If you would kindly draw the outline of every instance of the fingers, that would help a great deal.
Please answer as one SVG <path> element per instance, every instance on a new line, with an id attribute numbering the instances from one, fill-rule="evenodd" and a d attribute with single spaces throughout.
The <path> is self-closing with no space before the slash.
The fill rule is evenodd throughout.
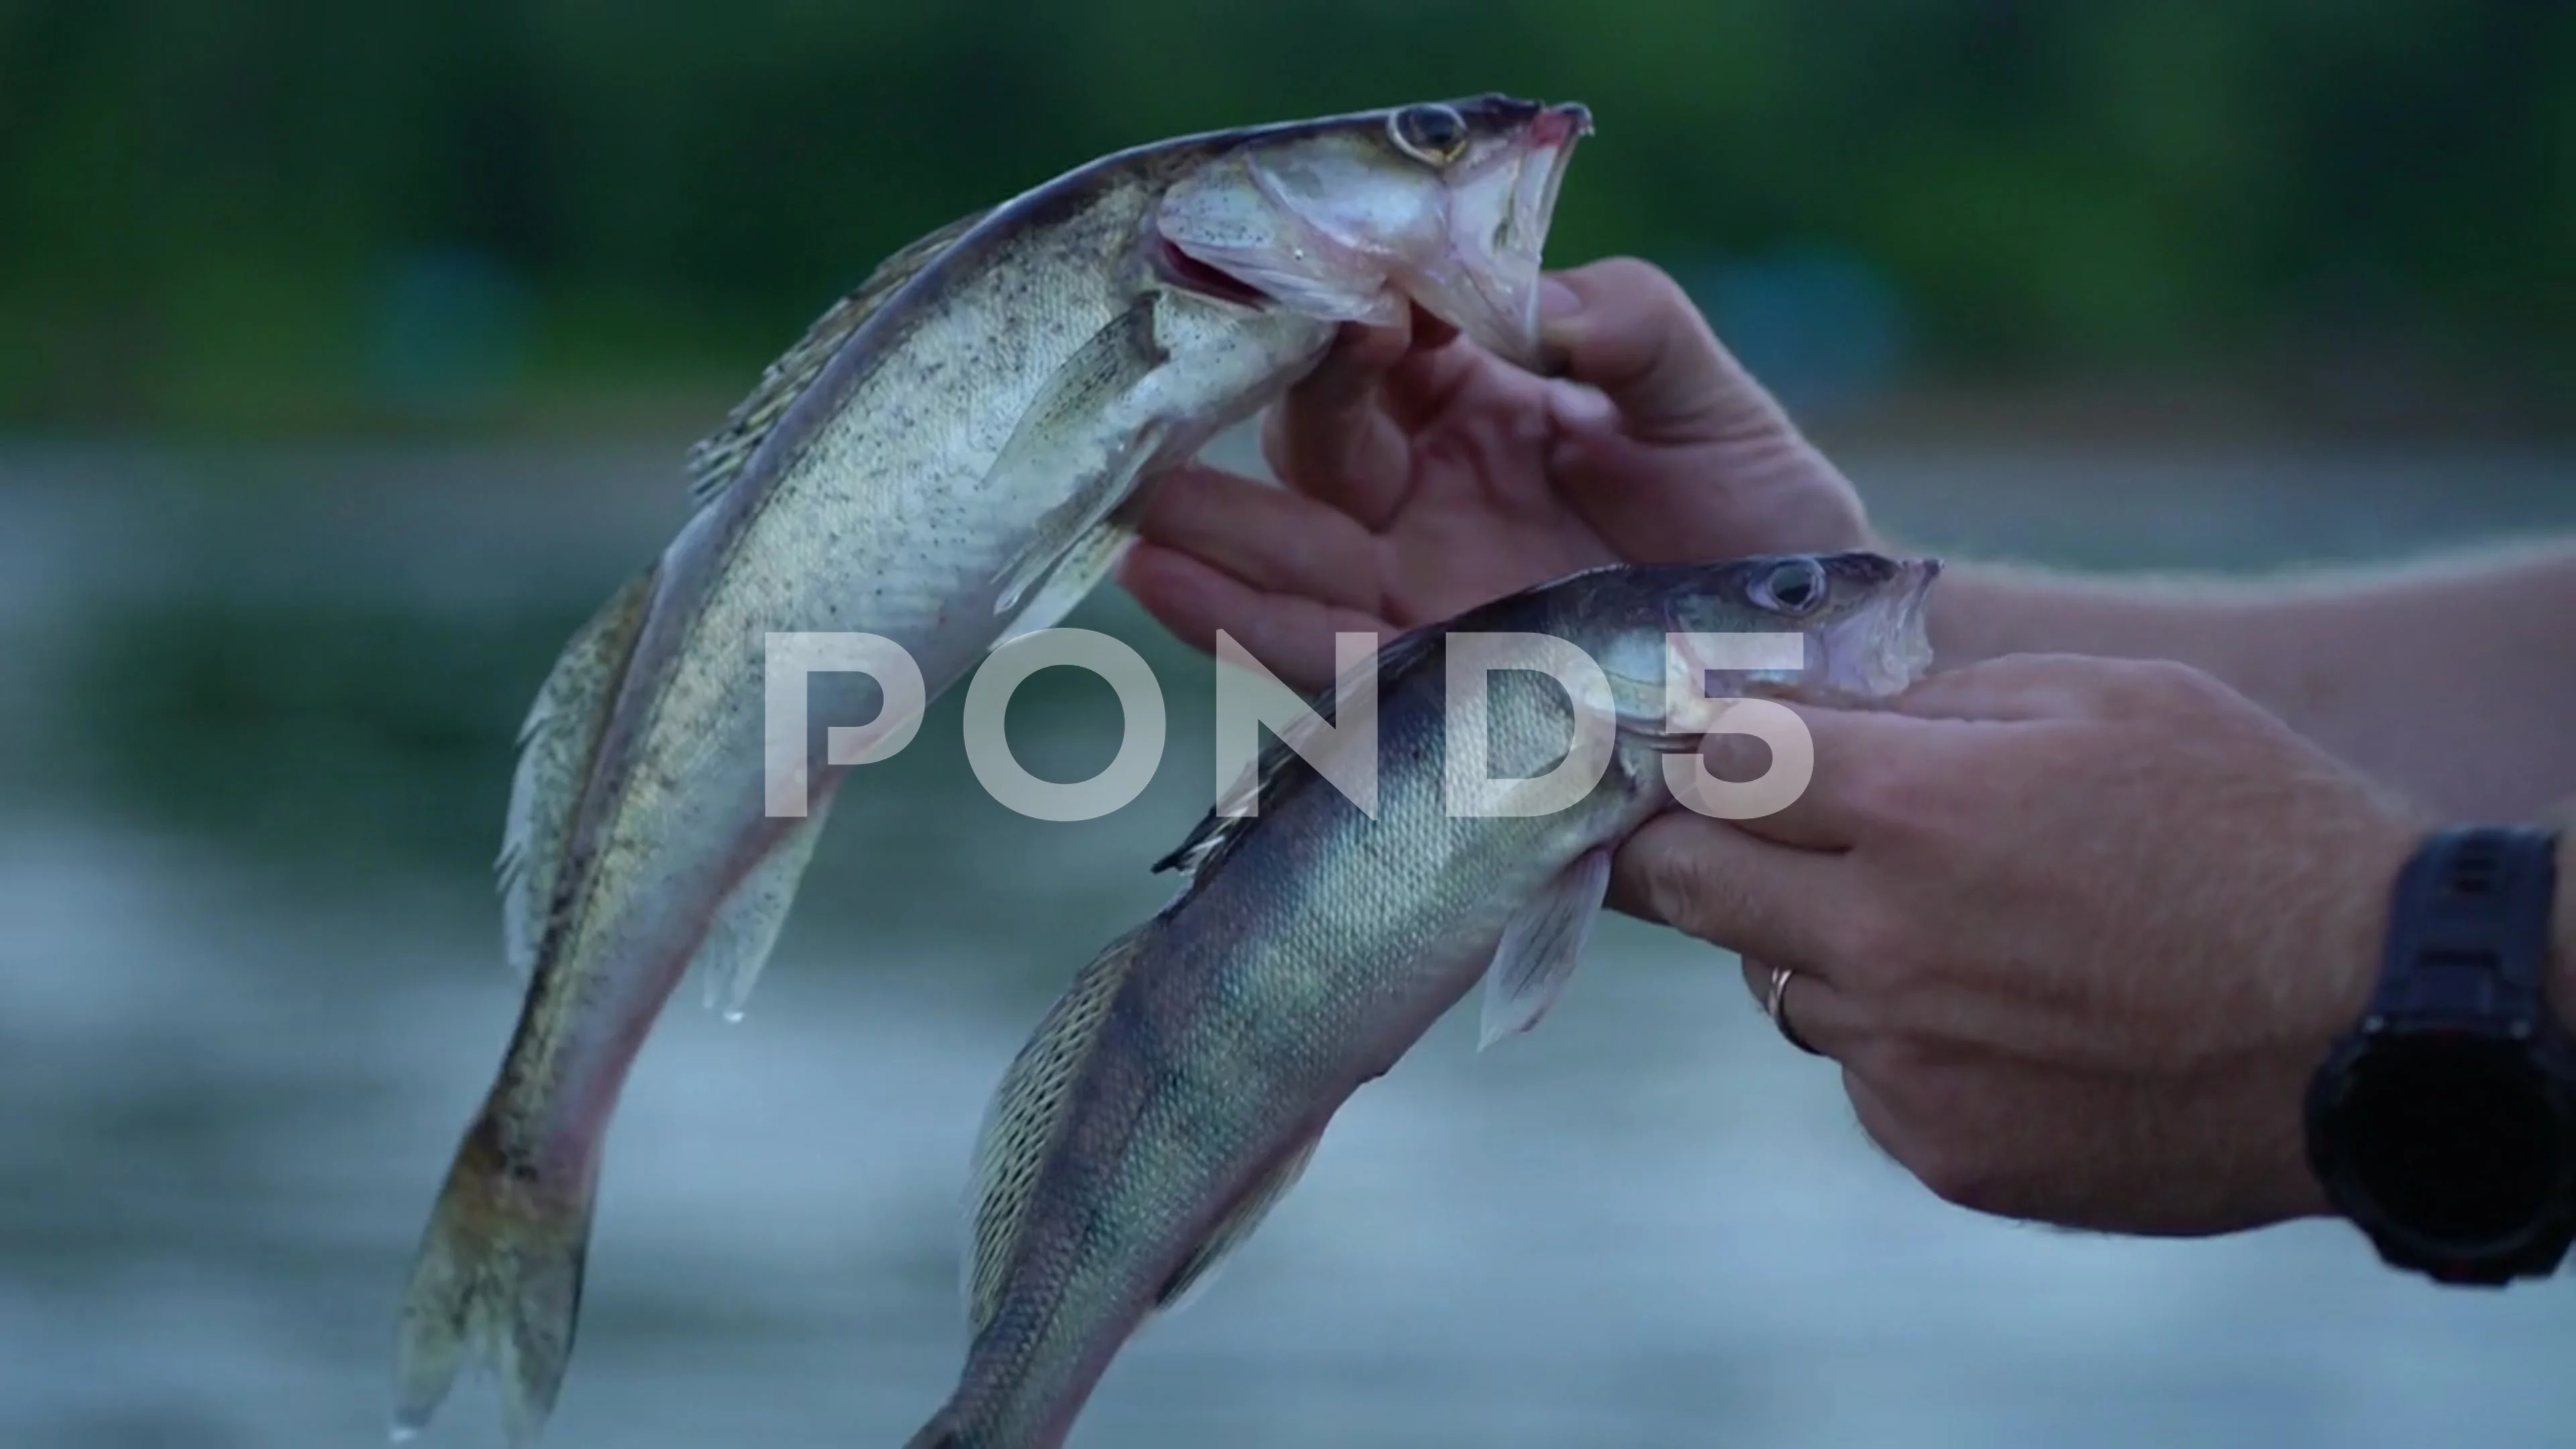
<path id="1" fill-rule="evenodd" d="M 1930 674 L 1890 702 L 1891 709 L 1914 717 L 2021 721 L 2091 717 L 2096 712 L 2087 683 L 2069 673 L 2066 656 L 2009 655 Z"/>
<path id="2" fill-rule="evenodd" d="M 2055 737 L 2051 714 L 1958 717 L 1945 713 L 1912 713 L 1889 709 L 1836 709 L 1783 701 L 1807 728 L 1813 771 L 1803 792 L 1774 814 L 1734 821 L 1743 831 L 1769 842 L 1810 851 L 1869 851 L 1873 841 L 1887 843 L 1937 827 L 1977 804 L 1971 793 L 2016 777 L 2026 752 Z M 2025 696 L 1998 696 L 1998 703 L 2040 708 Z"/>
<path id="3" fill-rule="evenodd" d="M 1659 816 L 1630 836 L 1614 856 L 1609 902 L 1614 909 L 1665 924 L 1742 955 L 1816 971 L 1835 958 L 1841 903 L 1849 895 L 1851 874 L 1846 857 L 1792 849 L 1753 836 L 1731 824 L 1676 811 Z"/>
<path id="4" fill-rule="evenodd" d="M 1565 377 L 1599 390 L 1636 439 L 1676 445 L 1740 439 L 1766 432 L 1795 435 L 1775 401 L 1719 343 L 1694 303 L 1668 274 L 1640 260 L 1618 257 L 1554 275 L 1547 281 L 1563 291 L 1543 304 L 1541 335 L 1565 355 Z M 1551 389 L 1561 408 L 1598 411 L 1571 389 Z"/>
<path id="5" fill-rule="evenodd" d="M 2160 660 L 2115 659 L 2065 654 L 2020 654 L 2001 656 L 1932 674 L 1890 702 L 1892 709 L 1908 716 L 1962 720 L 2020 721 L 2129 718 L 2178 698 L 2224 690 L 2216 681 L 2187 666 Z"/>
<path id="6" fill-rule="evenodd" d="M 1850 1043 L 1858 1039 L 1862 1027 L 1851 1005 L 1829 982 L 1812 974 L 1793 970 L 1782 986 L 1777 1019 L 1801 1041 L 1825 1057 L 1838 1059 Z M 1774 966 L 1747 956 L 1742 963 L 1745 983 L 1759 1008 L 1769 1015 Z"/>
<path id="7" fill-rule="evenodd" d="M 1341 632 L 1374 632 L 1384 638 L 1396 632 L 1388 623 L 1362 611 L 1329 605 L 1307 596 L 1267 592 L 1189 555 L 1151 543 L 1139 543 L 1121 567 L 1119 580 L 1146 611 L 1185 642 L 1213 654 L 1217 630 L 1222 629 L 1286 684 L 1309 693 L 1329 686 L 1336 668 L 1335 635 Z"/>
<path id="8" fill-rule="evenodd" d="M 1468 400 L 1481 410 L 1500 400 L 1505 412 L 1534 415 L 1546 383 L 1499 360 L 1471 343 L 1458 342 L 1434 347 L 1418 342 L 1416 348 L 1387 373 L 1381 392 L 1386 413 L 1407 433 L 1419 433 L 1437 424 L 1446 413 Z"/>
<path id="9" fill-rule="evenodd" d="M 1805 788 L 1784 807 L 1770 814 L 1732 821 L 1741 830 L 1770 843 L 1811 852 L 1837 852 L 1859 847 L 1883 824 L 1890 783 L 1951 768 L 1960 749 L 1957 720 L 1913 718 L 1881 711 L 1833 709 L 1782 702 L 1806 729 L 1812 770 Z M 1723 778 L 1747 776 L 1745 736 L 1712 732 L 1702 744 L 1699 763 L 1711 774 Z M 1779 768 L 1776 752 L 1764 768 Z"/>
<path id="10" fill-rule="evenodd" d="M 1770 740 L 1739 731 L 1710 732 L 1701 742 L 1696 758 L 1675 755 L 1666 762 L 1666 783 L 1679 805 L 1714 818 L 1725 818 L 1765 840 L 1814 852 L 1847 850 L 1856 840 L 1857 825 L 1832 808 L 1833 801 L 1816 799 L 1814 773 L 1795 799 L 1767 815 L 1747 817 L 1729 812 L 1728 796 L 1740 788 L 1768 781 L 1774 772 L 1784 768 L 1783 751 L 1791 742 Z M 1703 780 L 1683 779 L 1678 772 L 1695 763 Z M 1810 766 L 1815 773 L 1824 769 L 1820 763 Z M 1749 802 L 1735 809 L 1757 808 Z M 1811 742 L 1815 730 L 1807 725 Z"/>
<path id="11" fill-rule="evenodd" d="M 1382 384 L 1389 373 L 1435 335 L 1408 324 L 1391 327 L 1346 326 L 1322 362 L 1267 414 L 1263 426 L 1263 454 L 1280 479 L 1309 496 L 1346 513 L 1372 529 L 1383 527 L 1400 505 L 1409 477 L 1409 445 L 1404 430 L 1381 407 Z"/>
<path id="12" fill-rule="evenodd" d="M 1138 524 L 1144 541 L 1193 557 L 1264 592 L 1305 596 L 1327 605 L 1378 612 L 1376 539 L 1348 515 L 1304 495 L 1205 466 L 1189 464 L 1157 486 Z"/>

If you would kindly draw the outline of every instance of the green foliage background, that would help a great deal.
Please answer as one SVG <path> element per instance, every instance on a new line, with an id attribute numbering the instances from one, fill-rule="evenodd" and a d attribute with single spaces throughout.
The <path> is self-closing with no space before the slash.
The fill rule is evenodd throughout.
<path id="1" fill-rule="evenodd" d="M 56 428 L 329 426 L 426 407 L 507 412 L 677 388 L 733 390 L 881 254 L 934 224 L 1107 150 L 1164 134 L 1490 89 L 1591 103 L 1600 126 L 1569 180 L 1551 257 L 1735 258 L 1819 246 L 1862 259 L 1904 305 L 1912 377 L 1971 382 L 2068 375 L 2189 379 L 2271 356 L 2381 348 L 2564 390 L 2576 367 L 2576 4 L 2461 0 L 1871 0 L 1400 0 L 1246 3 L 807 0 L 0 0 L 0 424 Z"/>

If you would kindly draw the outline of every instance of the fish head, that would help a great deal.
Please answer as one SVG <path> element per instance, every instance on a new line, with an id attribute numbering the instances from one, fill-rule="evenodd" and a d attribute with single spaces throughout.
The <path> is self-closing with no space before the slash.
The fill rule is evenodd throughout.
<path id="1" fill-rule="evenodd" d="M 1765 658 L 1757 664 L 1708 644 L 1683 643 L 1673 651 L 1673 665 L 1711 675 L 1710 692 L 1744 696 L 1787 696 L 1818 703 L 1855 703 L 1886 698 L 1913 684 L 1932 661 L 1925 616 L 1930 587 L 1942 569 L 1936 558 L 1899 559 L 1858 552 L 1764 555 L 1690 567 L 1688 579 L 1665 596 L 1667 632 L 1677 635 L 1795 634 L 1801 636 L 1803 663 L 1794 668 Z"/>
<path id="2" fill-rule="evenodd" d="M 1541 256 L 1562 178 L 1576 142 L 1592 128 L 1586 107 L 1492 96 L 1421 104 L 1247 132 L 1167 187 L 1154 218 L 1160 273 L 1172 284 L 1254 307 L 1273 307 L 1324 320 L 1394 323 L 1416 302 L 1487 349 L 1522 366 L 1538 366 L 1537 311 Z"/>

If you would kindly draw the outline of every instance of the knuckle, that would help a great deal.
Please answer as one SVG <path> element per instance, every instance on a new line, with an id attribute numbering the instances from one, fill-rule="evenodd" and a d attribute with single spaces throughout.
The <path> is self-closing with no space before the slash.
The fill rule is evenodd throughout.
<path id="1" fill-rule="evenodd" d="M 1845 1057 L 1846 1091 L 1863 1132 L 1895 1163 L 1941 1201 L 1973 1212 L 2002 1212 L 2009 1204 L 2008 1186 L 1991 1151 L 1916 1090 L 1920 1083 L 1886 1069 L 1896 1050 L 1875 1041 Z"/>
<path id="2" fill-rule="evenodd" d="M 1658 848 L 1645 853 L 1638 866 L 1638 880 L 1644 902 L 1655 917 L 1694 936 L 1702 933 L 1710 902 L 1707 895 L 1719 885 L 1701 865 L 1696 853 L 1684 849 Z"/>
<path id="3" fill-rule="evenodd" d="M 1847 1053 L 1841 1064 L 1845 1095 L 1864 1134 L 1887 1156 L 1901 1165 L 1905 1162 L 1905 1145 L 1899 1124 L 1888 1114 L 1871 1088 L 1856 1056 Z"/>
<path id="4" fill-rule="evenodd" d="M 2198 681 L 2206 677 L 2198 670 L 2178 661 L 2162 659 L 2129 661 L 2129 670 L 2133 678 L 2149 689 L 2165 693 L 2182 694 L 2194 691 Z"/>
<path id="5" fill-rule="evenodd" d="M 2001 1211 L 2006 1201 L 2002 1181 L 1983 1151 L 1974 1145 L 1945 1140 L 1919 1146 L 1916 1159 L 1906 1164 L 1928 1191 L 1946 1203 L 1971 1211 L 1989 1213 Z"/>
<path id="6" fill-rule="evenodd" d="M 1655 338 L 1657 347 L 1670 343 L 1664 326 L 1653 325 L 1681 317 L 1702 328 L 1705 322 L 1686 290 L 1669 272 L 1641 258 L 1623 255 L 1605 259 L 1581 269 L 1582 280 L 1596 305 L 1606 305 L 1627 320 L 1624 326 L 1641 327 L 1643 335 Z"/>
<path id="7" fill-rule="evenodd" d="M 1641 298 L 1660 312 L 1696 311 L 1685 289 L 1669 272 L 1641 259 L 1625 257 L 1622 271 L 1627 282 L 1636 289 Z"/>
<path id="8" fill-rule="evenodd" d="M 1678 292 L 1678 287 L 1664 271 L 1639 257 L 1622 254 L 1600 260 L 1581 269 L 1585 275 L 1603 287 L 1629 293 L 1661 293 L 1667 286 Z"/>
<path id="9" fill-rule="evenodd" d="M 1927 1041 L 1907 1033 L 1876 1033 L 1857 1045 L 1847 1059 L 1847 1073 L 1869 1085 L 1871 1098 L 1912 1128 L 1900 1134 L 1871 1133 L 1898 1163 L 1940 1201 L 1966 1210 L 1993 1215 L 2011 1215 L 2023 1197 L 2000 1139 L 1979 1125 L 1986 1120 L 1954 1070 Z"/>
<path id="10" fill-rule="evenodd" d="M 2204 703 L 2219 697 L 2224 690 L 2213 677 L 2198 668 L 2177 661 L 2154 659 L 2123 661 L 2116 677 L 2125 688 L 2125 692 L 2144 703 L 2160 705 L 2183 705 Z"/>

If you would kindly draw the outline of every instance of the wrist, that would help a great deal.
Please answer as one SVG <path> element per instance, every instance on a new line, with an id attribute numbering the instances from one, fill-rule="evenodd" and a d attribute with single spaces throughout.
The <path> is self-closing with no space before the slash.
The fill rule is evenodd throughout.
<path id="1" fill-rule="evenodd" d="M 2339 1041 L 2366 1013 L 2380 974 L 2385 949 L 2391 892 L 2406 864 L 2428 833 L 2430 822 L 2391 807 L 2382 826 L 2344 853 L 2348 865 L 2331 909 L 2323 915 L 2313 939 L 2320 948 L 2308 977 L 2294 1036 L 2283 1055 L 2282 1096 L 2289 1106 L 2278 1154 L 2277 1216 L 2283 1219 L 2337 1215 L 2323 1183 L 2317 1177 L 2307 1148 L 2303 1110 L 2311 1079 Z"/>

